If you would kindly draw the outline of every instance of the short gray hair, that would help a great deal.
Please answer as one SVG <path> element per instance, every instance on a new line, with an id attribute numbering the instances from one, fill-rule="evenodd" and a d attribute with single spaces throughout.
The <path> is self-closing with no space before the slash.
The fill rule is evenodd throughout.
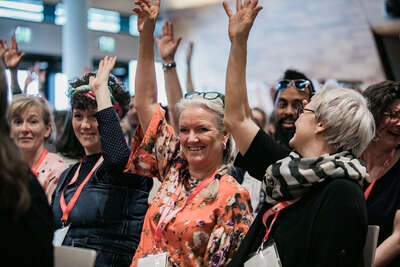
<path id="1" fill-rule="evenodd" d="M 208 110 L 212 112 L 215 116 L 217 124 L 217 129 L 221 132 L 225 131 L 224 122 L 223 124 L 224 116 L 224 106 L 221 99 L 217 98 L 213 100 L 206 99 L 201 95 L 196 95 L 188 99 L 182 99 L 177 105 L 180 114 L 186 109 L 195 105 L 204 107 Z M 223 164 L 221 167 L 221 173 L 224 174 L 228 173 L 233 166 L 233 163 L 236 151 L 236 147 L 232 137 L 230 134 L 228 140 L 226 144 L 226 148 L 223 152 Z"/>
<path id="2" fill-rule="evenodd" d="M 345 88 L 331 88 L 329 89 L 323 89 L 316 94 L 312 99 L 316 120 L 323 123 L 326 128 L 325 133 L 325 138 L 329 145 L 333 146 L 338 151 L 349 150 L 354 156 L 359 157 L 366 148 L 375 135 L 375 124 L 374 119 L 369 109 L 367 100 L 359 93 L 353 90 Z"/>

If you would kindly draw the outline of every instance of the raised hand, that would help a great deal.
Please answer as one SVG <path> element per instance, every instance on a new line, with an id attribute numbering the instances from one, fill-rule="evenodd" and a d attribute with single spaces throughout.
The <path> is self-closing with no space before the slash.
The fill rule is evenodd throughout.
<path id="1" fill-rule="evenodd" d="M 5 40 L 0 40 L 0 59 L 1 61 L 4 57 L 4 55 L 8 49 L 7 41 Z"/>
<path id="2" fill-rule="evenodd" d="M 141 8 L 136 7 L 132 9 L 133 12 L 137 14 L 138 18 L 137 22 L 138 30 L 140 33 L 147 32 L 151 32 L 151 34 L 153 34 L 160 7 L 160 0 L 155 0 L 152 4 L 152 0 L 137 0 L 133 2 Z"/>
<path id="3" fill-rule="evenodd" d="M 236 13 L 234 14 L 229 7 L 228 3 L 223 1 L 223 6 L 229 18 L 229 35 L 231 42 L 236 38 L 238 39 L 242 39 L 247 41 L 249 34 L 251 28 L 256 17 L 258 13 L 262 8 L 261 6 L 257 6 L 259 0 L 244 0 L 244 4 L 242 4 L 242 0 L 236 0 Z"/>
<path id="4" fill-rule="evenodd" d="M 162 29 L 162 35 L 160 39 L 156 35 L 156 39 L 161 57 L 164 63 L 170 63 L 174 61 L 175 54 L 178 47 L 182 38 L 180 37 L 176 39 L 174 39 L 173 25 L 169 22 L 165 22 L 165 23 Z"/>
<path id="5" fill-rule="evenodd" d="M 12 36 L 11 39 L 11 49 L 7 50 L 4 55 L 6 66 L 11 69 L 17 69 L 17 68 L 25 53 L 18 54 L 18 48 L 15 36 Z"/>
<path id="6" fill-rule="evenodd" d="M 109 77 L 110 73 L 114 66 L 116 61 L 116 57 L 111 57 L 105 56 L 103 60 L 100 61 L 99 68 L 95 77 L 91 76 L 89 81 L 90 89 L 95 92 L 101 88 L 107 88 L 108 82 Z"/>

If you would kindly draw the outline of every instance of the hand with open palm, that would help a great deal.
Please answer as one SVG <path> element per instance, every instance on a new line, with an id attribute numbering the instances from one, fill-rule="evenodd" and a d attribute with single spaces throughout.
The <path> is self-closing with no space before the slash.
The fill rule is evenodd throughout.
<path id="1" fill-rule="evenodd" d="M 18 49 L 17 43 L 14 35 L 11 38 L 11 49 L 8 49 L 8 47 L 7 47 L 7 51 L 5 52 L 4 57 L 6 64 L 6 66 L 10 69 L 17 69 L 20 62 L 25 54 L 26 53 L 23 53 L 19 54 Z"/>
<path id="2" fill-rule="evenodd" d="M 131 10 L 138 15 L 137 23 L 138 31 L 141 33 L 147 32 L 151 32 L 153 34 L 157 18 L 159 13 L 160 5 L 160 0 L 155 0 L 152 4 L 152 0 L 135 0 L 137 1 L 133 2 L 141 8 L 136 7 Z"/>
<path id="3" fill-rule="evenodd" d="M 257 6 L 259 0 L 244 0 L 244 3 L 242 5 L 242 0 L 236 0 L 236 13 L 234 14 L 229 7 L 228 3 L 223 1 L 223 6 L 229 18 L 229 37 L 231 42 L 235 39 L 239 39 L 247 41 L 251 28 L 257 15 L 262 8 L 261 6 Z"/>
<path id="4" fill-rule="evenodd" d="M 89 81 L 90 89 L 95 92 L 100 89 L 102 88 L 106 88 L 108 92 L 108 81 L 110 73 L 112 70 L 114 66 L 116 61 L 116 56 L 112 57 L 106 56 L 101 60 L 99 64 L 99 68 L 95 77 L 91 76 Z"/>
<path id="5" fill-rule="evenodd" d="M 5 40 L 0 40 L 0 60 L 3 60 L 5 54 L 8 49 L 7 41 Z"/>
<path id="6" fill-rule="evenodd" d="M 163 61 L 163 63 L 170 63 L 174 62 L 174 59 L 176 51 L 179 45 L 182 38 L 180 37 L 176 39 L 174 37 L 173 26 L 171 22 L 166 22 L 163 27 L 162 30 L 162 35 L 160 39 L 156 35 L 156 39 L 161 57 Z"/>

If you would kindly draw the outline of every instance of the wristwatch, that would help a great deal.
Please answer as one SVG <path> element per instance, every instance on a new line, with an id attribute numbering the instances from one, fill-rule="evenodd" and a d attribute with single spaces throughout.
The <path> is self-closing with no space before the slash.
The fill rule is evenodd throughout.
<path id="1" fill-rule="evenodd" d="M 174 62 L 173 62 L 166 64 L 162 64 L 162 67 L 164 71 L 171 69 L 176 67 L 176 63 Z"/>

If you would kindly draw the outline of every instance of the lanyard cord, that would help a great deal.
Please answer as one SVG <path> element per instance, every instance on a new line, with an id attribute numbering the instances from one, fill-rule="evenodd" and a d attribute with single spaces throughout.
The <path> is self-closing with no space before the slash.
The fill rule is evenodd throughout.
<path id="1" fill-rule="evenodd" d="M 94 172 L 99 166 L 103 161 L 103 157 L 101 156 L 83 181 L 79 186 L 73 195 L 67 206 L 64 196 L 65 187 L 63 190 L 60 199 L 60 207 L 63 213 L 63 215 L 61 219 L 63 223 L 67 222 L 69 215 L 73 208 L 80 195 L 82 190 L 85 185 L 89 180 Z M 67 185 L 73 184 L 77 179 L 80 169 L 82 165 L 82 160 L 81 162 L 69 184 Z"/>
<path id="2" fill-rule="evenodd" d="M 269 235 L 276 220 L 279 213 L 284 209 L 293 204 L 297 202 L 300 198 L 297 198 L 297 199 L 289 201 L 286 201 L 280 202 L 276 204 L 265 212 L 262 219 L 263 223 L 266 228 L 266 233 L 263 239 L 262 243 L 263 243 L 267 240 Z M 273 214 L 274 216 L 269 226 L 267 226 L 267 221 L 270 216 L 272 216 Z"/>
<path id="3" fill-rule="evenodd" d="M 38 160 L 32 168 L 32 172 L 36 175 L 34 176 L 38 176 L 38 173 L 37 173 L 40 166 L 46 156 L 47 156 L 48 152 L 46 148 L 44 148 Z"/>
<path id="4" fill-rule="evenodd" d="M 396 151 L 397 150 L 393 149 L 381 167 L 378 175 L 371 183 L 367 188 L 364 193 L 364 196 L 366 200 L 367 200 L 378 178 L 382 176 L 384 172 L 389 166 L 393 159 L 394 155 Z"/>
<path id="5" fill-rule="evenodd" d="M 155 232 L 155 239 L 157 242 L 161 240 L 162 235 L 168 223 L 180 212 L 184 209 L 187 205 L 197 194 L 211 183 L 214 179 L 218 171 L 217 169 L 215 172 L 206 178 L 199 184 L 198 184 L 190 194 L 184 203 L 180 208 L 175 209 L 176 202 L 178 199 L 181 192 L 183 188 L 183 183 L 179 183 L 177 188 L 170 198 L 167 203 L 163 208 L 160 219 Z"/>

